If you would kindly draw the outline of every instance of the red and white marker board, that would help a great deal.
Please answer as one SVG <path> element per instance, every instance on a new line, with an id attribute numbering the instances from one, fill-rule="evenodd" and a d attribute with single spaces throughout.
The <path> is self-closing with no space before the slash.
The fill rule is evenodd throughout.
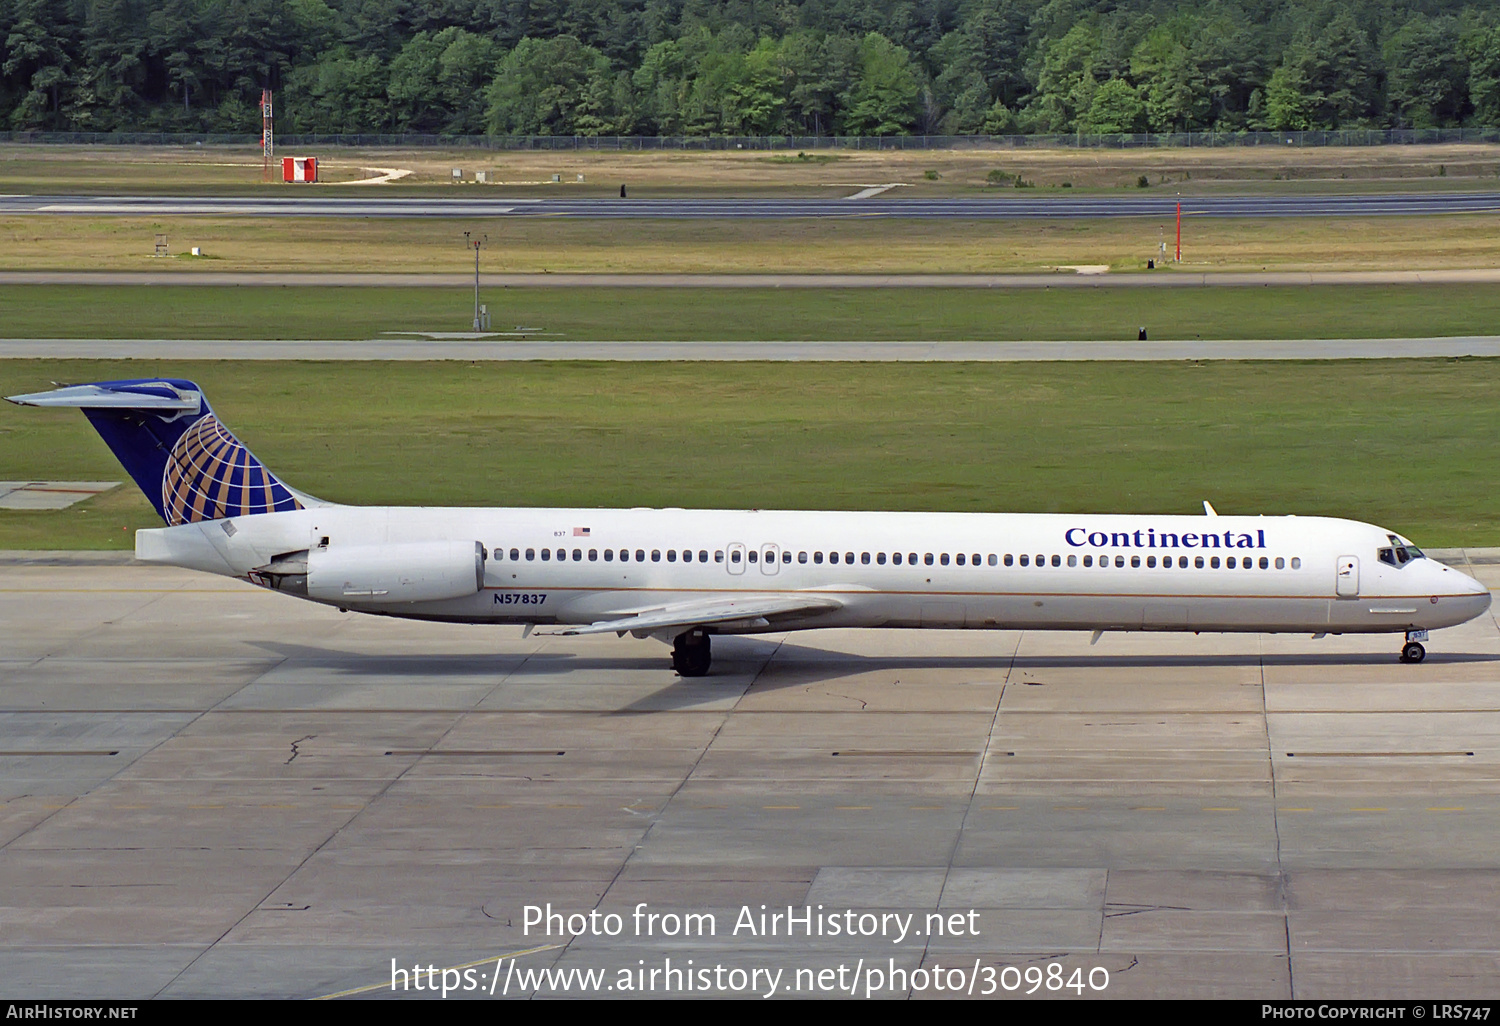
<path id="1" fill-rule="evenodd" d="M 283 177 L 285 182 L 307 182 L 311 183 L 317 181 L 317 157 L 283 157 Z"/>

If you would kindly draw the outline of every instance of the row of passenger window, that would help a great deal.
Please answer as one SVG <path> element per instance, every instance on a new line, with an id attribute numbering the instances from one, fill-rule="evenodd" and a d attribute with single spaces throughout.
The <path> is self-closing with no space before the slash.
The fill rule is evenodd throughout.
<path id="1" fill-rule="evenodd" d="M 1196 555 L 1191 562 L 1187 556 L 1162 556 L 1158 565 L 1158 555 L 1113 556 L 1113 566 L 1117 568 L 1144 566 L 1148 568 L 1199 568 L 1286 569 L 1288 561 L 1283 557 L 1224 557 Z M 921 565 L 926 565 L 1052 567 L 1078 567 L 1080 558 L 1077 554 L 1060 555 L 990 554 L 985 558 L 980 554 L 924 553 L 920 559 Z M 855 564 L 855 552 L 802 552 L 796 554 L 796 562 L 803 564 Z M 665 550 L 665 561 L 709 563 L 709 550 Z M 635 550 L 619 549 L 619 562 L 661 562 L 663 550 Z M 733 549 L 729 554 L 730 563 L 758 563 L 761 555 L 758 551 Z M 540 561 L 569 561 L 570 553 L 567 548 L 543 549 L 539 553 Z M 597 561 L 602 557 L 599 549 L 571 549 L 572 562 Z M 919 565 L 919 556 L 916 552 L 904 554 L 898 552 L 889 555 L 891 565 Z M 858 562 L 863 565 L 887 563 L 887 553 L 858 553 Z M 508 554 L 510 561 L 522 561 L 522 549 L 510 548 Z M 601 551 L 603 562 L 616 560 L 616 550 L 606 549 Z M 1091 554 L 1081 556 L 1082 567 L 1095 567 L 1095 557 Z M 779 553 L 780 562 L 790 564 L 793 560 L 792 551 L 784 550 Z M 524 561 L 538 559 L 538 549 L 524 549 Z M 1096 566 L 1103 568 L 1111 566 L 1111 557 L 1100 555 Z M 498 545 L 493 551 L 495 560 L 505 560 L 506 550 Z M 713 554 L 713 562 L 724 563 L 726 552 L 717 549 Z M 1291 557 L 1290 569 L 1301 569 L 1300 557 Z M 763 555 L 767 562 L 778 559 L 778 552 L 768 551 Z"/>
<path id="2" fill-rule="evenodd" d="M 542 548 L 539 555 L 541 561 L 555 560 L 561 562 L 569 560 L 569 550 L 562 548 L 553 549 Z M 620 562 L 632 562 L 632 552 L 628 549 L 613 550 L 605 549 L 602 553 L 603 562 L 615 561 L 617 555 Z M 576 562 L 600 560 L 600 550 L 590 548 L 586 553 L 581 549 L 571 549 L 571 559 Z M 634 562 L 645 562 L 649 558 L 645 549 L 636 549 L 633 554 Z M 695 553 L 691 550 L 681 550 L 680 557 L 682 562 L 690 563 L 695 561 Z M 510 561 L 520 561 L 523 557 L 522 550 L 511 547 L 508 554 Z M 493 559 L 500 560 L 506 559 L 506 550 L 501 546 L 496 546 L 493 551 Z M 709 563 L 709 551 L 700 549 L 696 554 L 696 562 Z M 529 547 L 524 552 L 524 559 L 531 562 L 538 558 L 538 551 Z M 678 562 L 679 550 L 666 550 L 665 557 L 667 562 Z M 660 562 L 664 556 L 661 550 L 650 550 L 649 561 Z M 721 550 L 714 553 L 714 562 L 723 563 L 725 553 Z"/>
<path id="3" fill-rule="evenodd" d="M 1192 558 L 1191 565 L 1187 556 L 1175 556 L 1175 566 L 1180 569 L 1203 568 L 1218 569 L 1222 566 L 1228 569 L 1245 569 L 1285 569 L 1289 563 L 1285 557 L 1223 557 L 1222 565 L 1220 556 L 1198 556 Z M 1169 569 L 1174 567 L 1174 556 L 1162 556 L 1160 562 L 1161 568 Z M 1148 568 L 1155 568 L 1158 564 L 1156 555 L 1146 555 L 1143 564 Z M 1129 557 L 1129 567 L 1141 567 L 1143 557 L 1137 554 Z M 1116 555 L 1113 559 L 1113 566 L 1119 568 L 1126 566 L 1126 556 Z M 1101 555 L 1098 559 L 1098 567 L 1110 567 L 1110 557 Z M 1301 569 L 1301 557 L 1293 557 L 1289 560 L 1291 569 Z M 1082 558 L 1082 566 L 1087 567 L 1093 565 L 1093 556 L 1085 554 Z M 1070 554 L 1067 558 L 1067 566 L 1077 566 L 1078 556 Z M 1058 555 L 1052 555 L 1050 564 L 1055 567 L 1060 565 Z M 1022 554 L 1019 565 L 1026 566 L 1027 557 Z M 1044 557 L 1038 555 L 1036 566 L 1042 566 Z M 1005 556 L 1005 565 L 1010 566 L 1010 555 Z"/>

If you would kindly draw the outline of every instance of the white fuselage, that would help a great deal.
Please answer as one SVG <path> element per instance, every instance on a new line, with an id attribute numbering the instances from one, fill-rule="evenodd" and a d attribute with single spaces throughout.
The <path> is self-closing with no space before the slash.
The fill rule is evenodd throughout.
<path id="1" fill-rule="evenodd" d="M 1312 632 L 1396 632 L 1453 626 L 1487 610 L 1490 592 L 1471 577 L 1424 557 L 1389 565 L 1377 555 L 1395 536 L 1371 524 L 1317 517 L 1277 517 L 558 509 L 401 508 L 326 506 L 142 531 L 137 538 L 138 558 L 246 578 L 281 555 L 305 549 L 317 553 L 432 551 L 434 542 L 479 543 L 484 550 L 471 595 L 403 602 L 366 585 L 320 601 L 369 613 L 470 623 L 594 624 L 647 611 L 726 598 L 814 595 L 830 600 L 826 608 L 714 625 L 717 634 L 836 627 Z"/>

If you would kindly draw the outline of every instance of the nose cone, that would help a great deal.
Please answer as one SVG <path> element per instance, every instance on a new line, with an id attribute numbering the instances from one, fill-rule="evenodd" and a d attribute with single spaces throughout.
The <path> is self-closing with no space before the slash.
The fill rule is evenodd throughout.
<path id="1" fill-rule="evenodd" d="M 1462 580 L 1470 589 L 1470 593 L 1473 597 L 1472 601 L 1477 601 L 1477 615 L 1490 607 L 1492 598 L 1490 590 L 1486 585 L 1474 578 L 1467 575 L 1462 575 Z"/>
<path id="2" fill-rule="evenodd" d="M 1456 597 L 1443 600 L 1443 604 L 1450 607 L 1444 612 L 1455 616 L 1454 623 L 1464 622 L 1479 616 L 1488 610 L 1491 604 L 1491 593 L 1486 585 L 1470 576 L 1450 567 L 1442 566 L 1439 576 L 1442 592 Z"/>
<path id="3" fill-rule="evenodd" d="M 1486 585 L 1471 576 L 1451 567 L 1433 560 L 1430 564 L 1438 570 L 1441 585 L 1445 591 L 1455 594 L 1488 595 L 1490 590 Z"/>

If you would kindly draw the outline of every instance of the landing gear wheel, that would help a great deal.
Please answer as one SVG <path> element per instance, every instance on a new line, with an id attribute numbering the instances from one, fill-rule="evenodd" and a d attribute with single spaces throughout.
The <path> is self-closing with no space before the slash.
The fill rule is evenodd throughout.
<path id="1" fill-rule="evenodd" d="M 674 641 L 672 659 L 673 670 L 682 677 L 702 677 L 708 673 L 711 663 L 710 637 L 702 631 L 693 631 L 678 636 Z"/>
<path id="2" fill-rule="evenodd" d="M 1400 656 L 1400 660 L 1405 663 L 1421 663 L 1425 657 L 1425 649 L 1423 645 L 1417 642 L 1408 642 L 1403 646 Z"/>

